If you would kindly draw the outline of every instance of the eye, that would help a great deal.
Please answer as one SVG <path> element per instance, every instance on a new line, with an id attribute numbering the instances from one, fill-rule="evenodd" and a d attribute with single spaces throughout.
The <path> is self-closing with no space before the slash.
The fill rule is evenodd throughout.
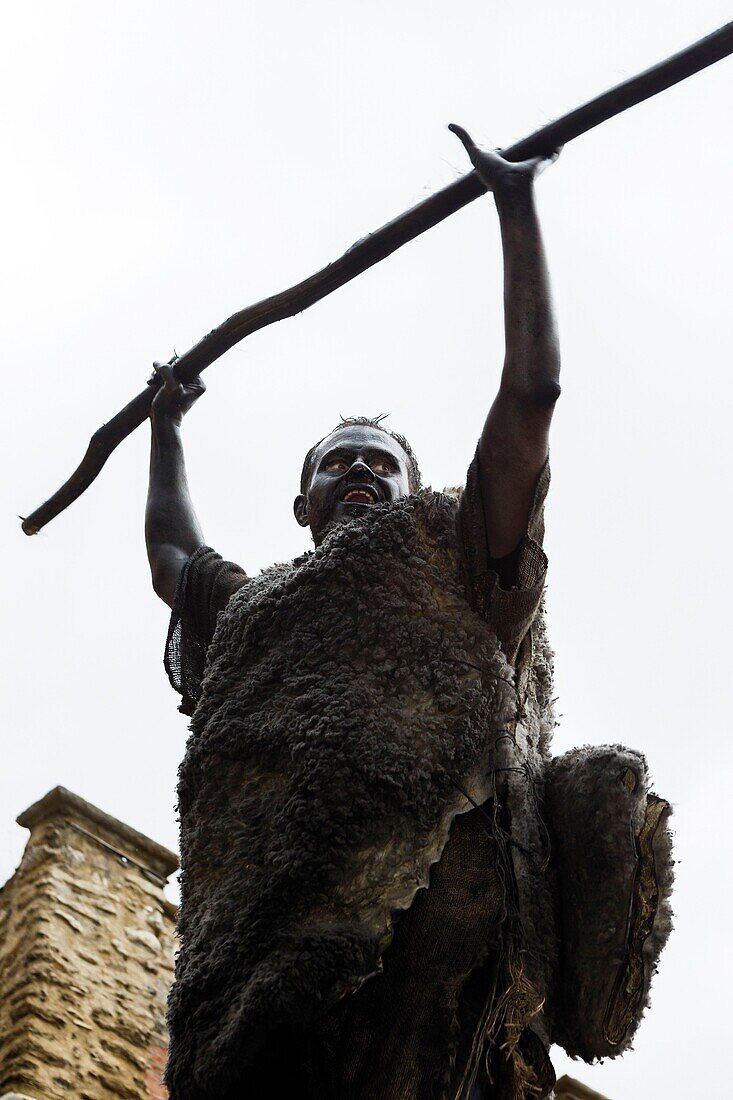
<path id="1" fill-rule="evenodd" d="M 391 462 L 384 460 L 379 460 L 372 463 L 372 468 L 375 473 L 382 475 L 389 475 L 394 473 L 394 467 Z"/>
<path id="2" fill-rule="evenodd" d="M 328 472 L 345 472 L 348 468 L 346 462 L 341 459 L 331 459 L 326 462 L 323 468 Z"/>

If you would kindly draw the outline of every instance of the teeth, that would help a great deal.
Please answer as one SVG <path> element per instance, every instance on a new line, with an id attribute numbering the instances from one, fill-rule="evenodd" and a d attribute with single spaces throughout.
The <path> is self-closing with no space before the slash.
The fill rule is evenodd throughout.
<path id="1" fill-rule="evenodd" d="M 343 498 L 344 502 L 354 501 L 363 502 L 374 503 L 375 497 L 368 490 L 359 489 L 348 492 Z"/>

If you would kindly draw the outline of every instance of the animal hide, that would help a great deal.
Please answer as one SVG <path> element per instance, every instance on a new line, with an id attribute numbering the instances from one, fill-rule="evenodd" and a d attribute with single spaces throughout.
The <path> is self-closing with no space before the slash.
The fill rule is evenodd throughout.
<path id="1" fill-rule="evenodd" d="M 549 1095 L 536 1069 L 551 1041 L 588 1060 L 625 1049 L 642 1012 L 655 960 L 669 928 L 666 804 L 649 795 L 643 758 L 621 747 L 580 750 L 549 761 L 552 727 L 552 657 L 539 613 L 516 680 L 486 622 L 467 604 L 456 532 L 456 499 L 426 491 L 335 528 L 318 549 L 286 565 L 273 567 L 238 590 L 219 620 L 179 780 L 183 878 L 179 930 L 182 942 L 169 1009 L 171 1041 L 166 1077 L 172 1100 L 239 1100 L 246 1088 L 247 1070 L 270 1035 L 281 1027 L 302 1026 L 379 970 L 396 911 L 409 907 L 444 848 L 453 818 L 494 796 L 511 836 L 497 839 L 509 850 L 513 871 L 505 881 L 509 930 L 504 986 L 486 1026 L 513 1058 L 513 1097 Z"/>
<path id="2" fill-rule="evenodd" d="M 650 983 L 671 928 L 670 894 L 672 883 L 671 841 L 667 827 L 670 805 L 649 791 L 646 761 L 641 754 L 617 745 L 579 748 L 552 760 L 547 769 L 547 817 L 552 829 L 561 931 L 558 1008 L 553 1039 L 573 1056 L 588 1060 L 622 1054 L 629 1046 L 647 1003 Z"/>
<path id="3" fill-rule="evenodd" d="M 171 1043 L 167 1079 L 174 1100 L 218 1100 L 235 1095 L 262 1042 L 278 1026 L 304 1021 L 373 974 L 391 937 L 393 911 L 408 907 L 442 853 L 453 817 L 492 796 L 498 743 L 517 714 L 512 674 L 490 629 L 466 602 L 455 533 L 457 501 L 426 491 L 336 528 L 315 552 L 267 571 L 235 594 L 219 622 L 179 781 L 183 878 L 179 928 L 182 942 L 170 1004 Z"/>

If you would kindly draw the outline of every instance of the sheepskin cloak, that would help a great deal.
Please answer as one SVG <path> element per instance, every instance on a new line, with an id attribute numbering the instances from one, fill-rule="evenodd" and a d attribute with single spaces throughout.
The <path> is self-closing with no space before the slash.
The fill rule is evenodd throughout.
<path id="1" fill-rule="evenodd" d="M 443 850 L 453 817 L 477 804 L 492 795 L 495 746 L 516 714 L 512 674 L 490 629 L 466 602 L 456 535 L 456 500 L 425 491 L 337 527 L 315 552 L 267 571 L 237 592 L 221 617 L 208 657 L 207 673 L 180 776 L 183 881 L 179 927 L 182 940 L 170 1010 L 171 1046 L 167 1080 L 176 1099 L 226 1096 L 269 1033 L 282 1024 L 305 1021 L 374 972 L 391 935 L 393 911 L 408 907 Z"/>
<path id="2" fill-rule="evenodd" d="M 392 934 L 393 914 L 409 906 L 443 851 L 453 818 L 497 794 L 511 825 L 511 863 L 506 904 L 520 953 L 510 961 L 502 1027 L 521 1071 L 521 1044 L 532 1032 L 546 1046 L 558 1036 L 571 1052 L 587 1058 L 624 1049 L 639 1019 L 668 919 L 655 878 L 659 816 L 654 802 L 650 827 L 644 759 L 617 747 L 573 753 L 552 762 L 558 797 L 546 798 L 552 713 L 551 660 L 539 614 L 516 682 L 493 633 L 467 601 L 456 529 L 457 500 L 426 491 L 334 528 L 319 549 L 244 584 L 219 618 L 179 780 L 183 878 L 179 926 L 182 943 L 170 1000 L 170 1044 L 167 1081 L 173 1100 L 238 1100 L 246 1088 L 247 1069 L 270 1034 L 282 1026 L 303 1025 L 376 972 Z M 557 911 L 561 906 L 569 947 L 564 952 L 555 931 Z"/>

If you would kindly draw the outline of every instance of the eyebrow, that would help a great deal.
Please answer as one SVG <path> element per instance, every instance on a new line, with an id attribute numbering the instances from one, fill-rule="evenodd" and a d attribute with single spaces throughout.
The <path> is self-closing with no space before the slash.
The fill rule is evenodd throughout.
<path id="1" fill-rule="evenodd" d="M 391 452 L 377 448 L 371 447 L 366 447 L 363 452 L 370 458 L 384 458 L 388 459 L 394 463 L 399 464 L 399 458 Z M 357 448 L 341 446 L 335 447 L 324 453 L 321 460 L 322 463 L 329 459 L 341 456 L 351 455 L 356 453 Z"/>

